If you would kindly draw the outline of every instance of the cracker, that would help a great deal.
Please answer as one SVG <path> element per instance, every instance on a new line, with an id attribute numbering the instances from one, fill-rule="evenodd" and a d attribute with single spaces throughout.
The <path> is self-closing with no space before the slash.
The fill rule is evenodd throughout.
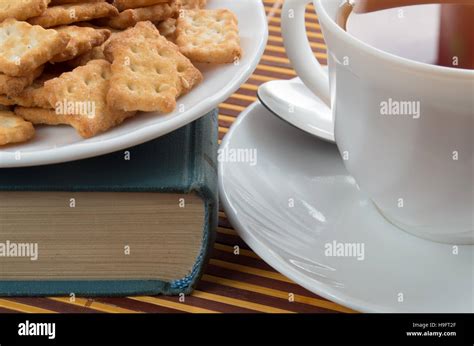
<path id="1" fill-rule="evenodd" d="M 237 18 L 231 11 L 224 9 L 216 10 L 183 10 L 177 21 L 176 37 L 176 43 L 182 53 L 194 62 L 223 64 L 221 63 L 232 63 L 241 57 L 242 53 L 240 45 L 240 41 Z"/>
<path id="2" fill-rule="evenodd" d="M 125 29 L 133 26 L 142 21 L 153 21 L 151 22 L 161 21 L 178 15 L 179 6 L 178 5 L 178 1 L 173 0 L 169 3 L 161 3 L 156 5 L 140 8 L 132 9 L 128 9 L 122 12 L 117 16 L 101 22 L 101 24 L 117 29 Z"/>
<path id="3" fill-rule="evenodd" d="M 5 95 L 0 95 L 0 105 L 5 107 L 12 106 L 16 105 L 16 103 L 12 98 Z"/>
<path id="4" fill-rule="evenodd" d="M 9 106 L 17 105 L 25 107 L 30 107 L 51 108 L 46 94 L 43 86 L 45 81 L 57 77 L 54 75 L 45 74 L 41 76 L 41 77 L 34 81 L 32 85 L 23 90 L 20 94 L 16 96 L 12 96 L 0 95 L 0 104 L 4 105 Z"/>
<path id="5" fill-rule="evenodd" d="M 25 76 L 35 71 L 39 67 L 47 62 L 54 56 L 63 50 L 67 46 L 70 36 L 59 33 L 54 30 L 46 30 L 39 26 L 32 26 L 25 22 L 20 22 L 13 19 L 6 19 L 0 26 L 0 72 L 12 76 Z"/>
<path id="6" fill-rule="evenodd" d="M 22 118 L 9 111 L 0 111 L 0 146 L 14 143 L 18 143 L 25 142 L 29 140 L 34 137 L 35 133 L 34 127 L 31 123 L 26 121 Z"/>
<path id="7" fill-rule="evenodd" d="M 126 112 L 114 109 L 107 104 L 106 99 L 110 84 L 111 67 L 109 62 L 105 60 L 93 60 L 86 65 L 77 68 L 71 72 L 65 73 L 58 78 L 53 79 L 46 82 L 44 87 L 47 94 L 50 105 L 55 109 L 58 123 L 67 124 L 74 127 L 82 137 L 89 138 L 105 131 L 120 124 L 126 119 L 134 115 L 134 112 Z"/>
<path id="8" fill-rule="evenodd" d="M 132 9 L 151 6 L 154 5 L 161 3 L 168 3 L 172 0 L 114 0 L 113 4 L 119 11 L 123 11 L 127 9 Z"/>
<path id="9" fill-rule="evenodd" d="M 105 59 L 105 57 L 103 53 L 103 47 L 101 46 L 97 46 L 99 47 L 94 47 L 92 50 L 66 62 L 68 66 L 74 68 L 85 65 L 89 62 L 93 60 L 101 59 Z"/>
<path id="10" fill-rule="evenodd" d="M 31 108 L 18 106 L 19 107 L 15 107 L 14 112 L 25 120 L 30 122 L 35 125 L 49 125 L 53 126 L 62 125 L 69 125 L 68 118 L 58 115 L 54 109 L 35 108 Z"/>
<path id="11" fill-rule="evenodd" d="M 107 0 L 51 0 L 50 6 L 62 5 L 67 4 L 88 3 L 104 2 Z"/>
<path id="12" fill-rule="evenodd" d="M 37 79 L 32 83 L 32 85 L 24 89 L 20 94 L 16 96 L 11 98 L 15 105 L 26 107 L 51 108 L 51 106 L 48 99 L 48 95 L 44 87 L 45 82 L 53 79 L 58 77 L 59 73 L 44 73 Z"/>
<path id="13" fill-rule="evenodd" d="M 202 9 L 206 7 L 207 1 L 208 0 L 181 0 L 181 8 L 186 9 Z"/>
<path id="14" fill-rule="evenodd" d="M 30 86 L 37 77 L 43 72 L 44 66 L 40 66 L 30 74 L 26 76 L 22 77 L 13 77 L 0 73 L 0 94 L 12 97 L 12 96 L 16 96 L 22 92 L 26 87 Z"/>
<path id="15" fill-rule="evenodd" d="M 1 22 L 8 18 L 14 18 L 18 20 L 25 20 L 29 18 L 38 16 L 42 14 L 46 9 L 50 1 L 51 0 L 0 0 L 0 22 Z"/>
<path id="16" fill-rule="evenodd" d="M 109 61 L 113 61 L 112 67 L 111 86 L 108 96 L 108 102 L 115 108 L 131 111 L 158 111 L 166 113 L 173 111 L 176 106 L 176 97 L 187 92 L 202 81 L 202 74 L 193 66 L 189 60 L 180 53 L 176 45 L 166 40 L 151 22 L 140 22 L 135 27 L 115 36 L 105 48 L 105 55 Z"/>
<path id="17" fill-rule="evenodd" d="M 58 32 L 68 34 L 71 38 L 65 50 L 55 56 L 51 60 L 52 63 L 67 61 L 92 50 L 94 47 L 102 45 L 110 36 L 111 32 L 105 29 L 95 29 L 87 27 L 71 26 L 62 26 L 56 29 Z"/>
<path id="18" fill-rule="evenodd" d="M 93 48 L 93 49 L 86 53 L 79 56 L 78 57 L 67 62 L 67 64 L 71 67 L 75 68 L 81 66 L 86 65 L 89 61 L 94 60 L 106 59 L 104 54 L 104 50 L 105 46 L 116 34 L 116 32 L 112 32 L 109 38 L 109 39 L 99 46 Z"/>
<path id="19" fill-rule="evenodd" d="M 91 3 L 69 4 L 50 7 L 39 16 L 28 20 L 29 23 L 36 25 L 40 25 L 47 28 L 79 22 L 86 21 L 98 18 L 114 16 L 118 15 L 118 12 L 116 8 L 106 2 L 95 2 Z"/>
<path id="20" fill-rule="evenodd" d="M 21 107 L 16 107 L 14 110 L 15 114 L 30 122 L 35 125 L 45 125 L 54 126 L 65 125 L 69 126 L 74 127 L 71 123 L 71 119 L 62 115 L 58 115 L 54 109 L 33 108 Z"/>
<path id="21" fill-rule="evenodd" d="M 172 18 L 169 18 L 169 19 L 159 22 L 156 25 L 161 35 L 165 37 L 170 41 L 174 43 L 176 42 L 176 19 Z"/>

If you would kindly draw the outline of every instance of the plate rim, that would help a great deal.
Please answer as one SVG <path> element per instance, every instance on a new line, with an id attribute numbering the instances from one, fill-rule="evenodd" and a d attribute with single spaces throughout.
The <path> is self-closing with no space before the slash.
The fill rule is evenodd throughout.
<path id="1" fill-rule="evenodd" d="M 65 146 L 60 148 L 48 148 L 43 150 L 24 152 L 20 149 L 14 152 L 10 151 L 5 153 L 0 147 L 0 169 L 5 168 L 16 168 L 40 166 L 70 162 L 104 155 L 136 146 L 158 138 L 187 125 L 192 122 L 200 118 L 214 109 L 240 88 L 243 83 L 250 77 L 257 67 L 265 50 L 268 39 L 268 25 L 265 8 L 263 2 L 259 0 L 249 0 L 250 6 L 255 6 L 254 10 L 260 19 L 263 35 L 255 35 L 259 38 L 258 47 L 254 54 L 254 59 L 250 61 L 246 69 L 239 75 L 235 77 L 235 83 L 222 89 L 221 92 L 210 95 L 202 102 L 176 117 L 162 123 L 146 126 L 125 135 L 120 135 L 103 141 L 89 142 L 82 142 L 78 145 L 74 144 Z M 20 159 L 15 158 L 17 153 L 20 153 Z"/>

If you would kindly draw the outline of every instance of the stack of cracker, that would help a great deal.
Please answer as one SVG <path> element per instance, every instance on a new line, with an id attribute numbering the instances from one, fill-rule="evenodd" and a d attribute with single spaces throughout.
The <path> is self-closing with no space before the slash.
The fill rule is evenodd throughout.
<path id="1" fill-rule="evenodd" d="M 194 63 L 223 64 L 236 62 L 242 55 L 236 15 L 226 9 L 206 10 L 206 0 L 1 0 L 0 5 L 0 145 L 27 141 L 34 137 L 34 125 L 66 125 L 74 127 L 82 137 L 89 138 L 119 125 L 139 112 L 169 113 L 174 111 L 179 97 L 189 92 L 201 82 L 204 77 Z"/>

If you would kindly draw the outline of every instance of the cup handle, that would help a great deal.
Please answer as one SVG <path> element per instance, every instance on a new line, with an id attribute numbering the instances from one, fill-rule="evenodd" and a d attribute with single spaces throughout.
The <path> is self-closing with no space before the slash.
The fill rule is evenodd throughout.
<path id="1" fill-rule="evenodd" d="M 283 39 L 287 54 L 295 70 L 300 78 L 310 90 L 330 107 L 331 103 L 330 98 L 329 77 L 315 57 L 307 38 L 305 23 L 305 15 L 306 5 L 313 0 L 285 0 L 281 17 L 281 23 Z"/>

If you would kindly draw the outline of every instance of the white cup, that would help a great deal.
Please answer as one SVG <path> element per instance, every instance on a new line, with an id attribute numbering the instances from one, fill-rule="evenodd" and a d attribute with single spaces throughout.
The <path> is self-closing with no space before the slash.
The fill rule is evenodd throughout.
<path id="1" fill-rule="evenodd" d="M 458 244 L 474 244 L 474 71 L 437 66 L 410 60 L 379 50 L 353 37 L 336 24 L 338 10 L 345 0 L 313 0 L 328 49 L 329 76 L 313 56 L 306 34 L 304 14 L 306 5 L 312 0 L 286 0 L 282 11 L 282 29 L 287 53 L 298 75 L 309 88 L 330 107 L 335 123 L 336 142 L 349 172 L 356 180 L 360 188 L 367 192 L 382 214 L 401 229 L 423 238 L 445 243 Z M 387 115 L 395 104 L 412 111 L 404 115 Z M 415 110 L 420 107 L 419 117 Z"/>

